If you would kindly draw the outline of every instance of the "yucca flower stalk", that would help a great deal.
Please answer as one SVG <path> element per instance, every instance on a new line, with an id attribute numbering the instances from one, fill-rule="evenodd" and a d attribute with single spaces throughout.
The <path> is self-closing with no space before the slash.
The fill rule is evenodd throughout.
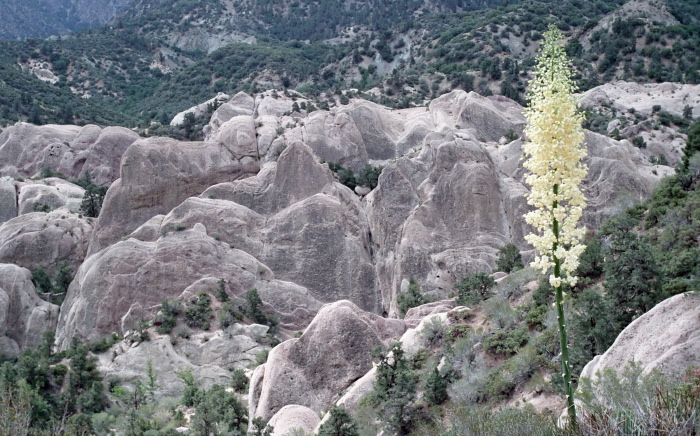
<path id="1" fill-rule="evenodd" d="M 523 144 L 525 158 L 524 167 L 531 172 L 525 178 L 531 189 L 526 201 L 535 209 L 525 215 L 526 222 L 535 228 L 535 233 L 526 236 L 526 240 L 536 248 L 537 254 L 531 265 L 545 273 L 552 271 L 548 281 L 555 289 L 555 302 L 558 320 L 561 351 L 562 375 L 564 379 L 570 423 L 576 426 L 576 416 L 572 386 L 565 318 L 564 319 L 562 286 L 567 283 L 573 287 L 577 280 L 575 273 L 579 263 L 579 257 L 585 247 L 580 243 L 586 229 L 578 225 L 586 201 L 579 187 L 587 172 L 587 168 L 580 160 L 587 154 L 583 144 L 584 134 L 581 125 L 583 118 L 574 95 L 573 69 L 560 42 L 564 36 L 551 25 L 545 35 L 528 93 L 529 106 L 524 110 L 528 123 L 524 131 L 531 142 Z"/>

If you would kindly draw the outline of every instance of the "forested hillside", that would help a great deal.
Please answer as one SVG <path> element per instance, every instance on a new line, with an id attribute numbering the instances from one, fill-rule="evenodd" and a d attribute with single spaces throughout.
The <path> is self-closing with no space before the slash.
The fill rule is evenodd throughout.
<path id="1" fill-rule="evenodd" d="M 483 94 L 503 94 L 523 104 L 525 85 L 542 32 L 549 23 L 555 23 L 568 38 L 567 49 L 579 71 L 582 91 L 613 80 L 698 83 L 700 63 L 700 7 L 690 0 L 659 2 L 611 0 L 594 2 L 537 0 L 497 1 L 391 2 L 381 7 L 367 2 L 323 2 L 322 7 L 311 7 L 303 1 L 279 3 L 245 2 L 234 6 L 217 0 L 195 2 L 188 0 L 139 1 L 110 25 L 50 40 L 1 41 L 3 99 L 16 95 L 11 106 L 4 105 L 0 123 L 8 124 L 21 119 L 104 123 L 105 118 L 126 126 L 146 126 L 153 120 L 164 122 L 176 113 L 220 92 L 252 91 L 258 88 L 295 88 L 317 98 L 337 96 L 350 87 L 388 106 L 405 107 L 422 103 L 454 88 L 477 91 Z M 97 117 L 68 95 L 68 90 L 97 106 L 117 111 L 122 115 Z M 40 93 L 28 93 L 30 87 L 44 90 Z M 40 85 L 33 76 L 42 77 L 46 85 Z"/>

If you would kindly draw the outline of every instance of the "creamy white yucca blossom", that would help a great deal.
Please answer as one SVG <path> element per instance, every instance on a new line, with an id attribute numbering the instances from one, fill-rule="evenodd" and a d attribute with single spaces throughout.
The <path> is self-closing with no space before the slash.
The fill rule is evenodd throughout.
<path id="1" fill-rule="evenodd" d="M 584 134 L 581 126 L 583 116 L 573 95 L 575 87 L 572 77 L 572 69 L 562 46 L 558 41 L 562 39 L 561 33 L 552 27 L 546 33 L 529 91 L 530 104 L 524 112 L 528 122 L 525 133 L 531 142 L 523 144 L 525 158 L 524 167 L 531 172 L 525 179 L 532 188 L 527 198 L 529 204 L 537 208 L 525 215 L 525 221 L 535 227 L 537 233 L 527 235 L 525 239 L 536 248 L 538 254 L 531 265 L 545 272 L 554 268 L 557 258 L 561 265 L 561 278 L 554 274 L 550 276 L 550 284 L 556 288 L 563 283 L 576 284 L 575 270 L 578 266 L 578 260 L 585 247 L 580 242 L 585 233 L 585 228 L 577 226 L 586 202 L 579 186 L 587 172 L 587 167 L 580 161 L 587 153 L 583 144 Z"/>

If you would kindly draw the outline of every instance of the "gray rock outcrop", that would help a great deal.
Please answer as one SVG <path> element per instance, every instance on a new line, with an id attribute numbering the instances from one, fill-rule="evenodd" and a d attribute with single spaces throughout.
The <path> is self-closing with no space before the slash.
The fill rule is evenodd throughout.
<path id="1" fill-rule="evenodd" d="M 10 177 L 0 177 L 0 223 L 5 222 L 17 216 L 18 212 L 17 205 L 17 194 L 14 180 Z"/>
<path id="2" fill-rule="evenodd" d="M 140 137 L 137 133 L 122 127 L 108 127 L 103 129 L 94 125 L 88 125 L 83 127 L 50 125 L 37 126 L 20 122 L 4 130 L 0 136 L 0 173 L 9 175 L 26 177 L 35 175 L 45 167 L 58 171 L 69 177 L 79 178 L 88 172 L 96 184 L 106 186 L 119 177 L 119 165 L 122 156 L 130 144 Z"/>
<path id="3" fill-rule="evenodd" d="M 644 375 L 655 369 L 671 379 L 681 379 L 689 366 L 696 366 L 700 360 L 700 296 L 696 293 L 687 293 L 674 296 L 660 303 L 627 326 L 618 336 L 613 344 L 604 354 L 597 356 L 584 367 L 580 377 L 595 378 L 597 373 L 609 369 L 620 371 L 633 362 L 641 365 Z"/>
<path id="4" fill-rule="evenodd" d="M 251 392 L 260 392 L 251 396 L 250 416 L 268 419 L 285 406 L 292 404 L 304 406 L 316 412 L 326 411 L 335 403 L 340 393 L 372 368 L 371 351 L 378 346 L 386 346 L 403 334 L 405 327 L 403 321 L 383 318 L 363 311 L 349 301 L 340 301 L 323 306 L 317 315 L 301 337 L 283 342 L 272 350 L 260 374 L 252 379 Z"/>
<path id="5" fill-rule="evenodd" d="M 259 168 L 257 162 L 252 159 L 236 160 L 223 145 L 214 143 L 188 142 L 180 142 L 172 139 L 155 137 L 136 141 L 129 148 L 122 158 L 121 178 L 111 185 L 106 195 L 101 213 L 89 249 L 89 254 L 93 254 L 119 240 L 130 233 L 153 216 L 166 213 L 186 199 L 199 194 L 213 184 L 244 178 L 256 173 Z"/>
<path id="6" fill-rule="evenodd" d="M 39 346 L 44 332 L 48 330 L 54 330 L 57 322 L 59 307 L 40 299 L 37 295 L 31 280 L 31 274 L 29 270 L 10 264 L 0 264 L 0 351 L 9 354 L 17 354 L 18 350 Z"/>
<path id="7" fill-rule="evenodd" d="M 134 238 L 121 241 L 86 259 L 77 272 L 63 304 L 57 334 L 57 343 L 61 349 L 67 347 L 72 336 L 88 340 L 99 338 L 113 331 L 125 333 L 140 319 L 153 319 L 163 300 L 198 294 L 202 292 L 214 293 L 221 277 L 227 282 L 227 293 L 240 298 L 250 289 L 261 288 L 263 295 L 274 290 L 281 295 L 289 294 L 279 312 L 280 323 L 296 329 L 307 324 L 320 305 L 306 290 L 295 284 L 275 281 L 273 273 L 252 256 L 208 235 L 201 224 L 195 224 L 191 230 L 163 231 L 161 236 L 154 242 L 141 241 Z M 271 305 L 266 311 L 275 311 Z M 299 306 L 297 310 L 288 306 Z"/>
<path id="8" fill-rule="evenodd" d="M 79 186 L 59 178 L 51 177 L 38 182 L 26 182 L 20 184 L 18 199 L 18 211 L 19 215 L 40 211 L 44 212 L 61 209 L 66 213 L 78 213 L 85 190 Z"/>
<path id="9" fill-rule="evenodd" d="M 52 275 L 58 263 L 66 261 L 72 271 L 76 271 L 83 261 L 85 257 L 92 229 L 91 218 L 82 218 L 75 214 L 68 213 L 64 210 L 56 210 L 49 213 L 36 212 L 25 214 L 10 220 L 0 225 L 0 263 L 11 263 L 32 270 L 41 267 Z"/>
<path id="10" fill-rule="evenodd" d="M 194 334 L 189 338 L 178 338 L 174 342 L 170 337 L 156 334 L 151 340 L 139 343 L 132 343 L 125 340 L 115 345 L 110 351 L 99 356 L 99 369 L 105 378 L 116 377 L 123 383 L 132 384 L 139 380 L 144 383 L 149 362 L 158 381 L 157 397 L 178 397 L 184 385 L 177 373 L 190 370 L 201 387 L 207 388 L 214 384 L 230 384 L 232 369 L 242 369 L 255 362 L 255 355 L 269 348 L 259 342 L 265 337 L 257 334 L 255 327 L 262 327 L 265 332 L 268 327 L 259 325 L 247 326 L 235 324 L 224 330 Z"/>
<path id="11" fill-rule="evenodd" d="M 269 420 L 268 425 L 273 428 L 272 436 L 288 436 L 293 431 L 302 431 L 306 434 L 313 434 L 320 421 L 317 413 L 306 407 L 298 405 L 287 405 L 282 408 Z"/>

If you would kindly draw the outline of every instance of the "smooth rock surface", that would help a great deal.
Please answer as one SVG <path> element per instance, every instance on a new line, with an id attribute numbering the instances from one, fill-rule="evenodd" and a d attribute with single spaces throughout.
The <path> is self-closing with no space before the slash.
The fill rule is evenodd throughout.
<path id="1" fill-rule="evenodd" d="M 620 371 L 632 362 L 639 364 L 645 374 L 657 369 L 661 374 L 677 380 L 682 379 L 688 366 L 696 366 L 700 360 L 700 295 L 696 293 L 687 293 L 674 296 L 662 302 L 635 320 L 620 333 L 613 344 L 604 354 L 597 356 L 584 367 L 580 377 L 594 378 L 598 372 L 608 369 Z"/>
<path id="2" fill-rule="evenodd" d="M 30 271 L 15 265 L 7 264 L 0 264 L 0 338 L 6 337 L 0 341 L 0 350 L 9 353 L 39 346 L 45 331 L 55 329 L 58 317 L 59 307 L 55 305 L 42 300 L 38 297 L 32 284 Z"/>
<path id="3" fill-rule="evenodd" d="M 268 423 L 274 430 L 271 436 L 281 436 L 290 435 L 293 430 L 302 431 L 306 434 L 311 434 L 321 421 L 316 412 L 306 407 L 298 405 L 287 405 L 282 408 L 272 417 Z"/>
<path id="4" fill-rule="evenodd" d="M 17 194 L 14 181 L 11 177 L 0 177 L 0 223 L 5 222 L 17 216 L 18 212 L 17 205 Z"/>
<path id="5" fill-rule="evenodd" d="M 270 418 L 284 406 L 294 404 L 305 406 L 317 413 L 328 410 L 339 397 L 339 393 L 365 374 L 372 368 L 371 351 L 378 346 L 387 346 L 405 331 L 403 320 L 385 319 L 363 311 L 349 301 L 339 301 L 323 306 L 317 315 L 301 337 L 283 342 L 271 351 L 262 374 L 258 376 L 261 380 L 259 397 L 251 395 L 251 417 Z"/>
<path id="6" fill-rule="evenodd" d="M 41 267 L 53 276 L 57 263 L 66 262 L 73 271 L 77 270 L 84 260 L 92 231 L 92 219 L 80 217 L 76 214 L 68 213 L 64 210 L 56 210 L 49 213 L 33 212 L 12 219 L 0 225 L 0 263 L 11 263 L 32 270 Z"/>

